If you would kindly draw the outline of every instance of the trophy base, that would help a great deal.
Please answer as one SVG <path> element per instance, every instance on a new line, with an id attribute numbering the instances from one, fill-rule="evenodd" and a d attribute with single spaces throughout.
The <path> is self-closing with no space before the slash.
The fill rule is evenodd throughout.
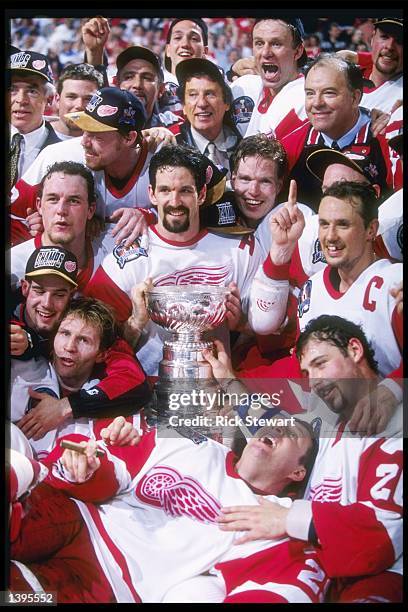
<path id="1" fill-rule="evenodd" d="M 183 381 L 196 380 L 213 380 L 211 365 L 206 361 L 202 355 L 202 349 L 214 350 L 214 346 L 212 342 L 199 341 L 201 342 L 191 342 L 187 344 L 174 342 L 165 342 L 163 350 L 163 358 L 159 365 L 159 378 L 164 381 L 171 381 L 179 379 L 183 379 Z"/>

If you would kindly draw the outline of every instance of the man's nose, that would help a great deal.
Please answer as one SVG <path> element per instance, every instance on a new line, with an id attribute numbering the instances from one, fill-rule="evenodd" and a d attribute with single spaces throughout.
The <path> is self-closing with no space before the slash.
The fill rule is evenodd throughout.
<path id="1" fill-rule="evenodd" d="M 52 304 L 52 298 L 49 292 L 45 292 L 42 296 L 41 303 L 43 307 L 50 309 L 50 308 Z"/>

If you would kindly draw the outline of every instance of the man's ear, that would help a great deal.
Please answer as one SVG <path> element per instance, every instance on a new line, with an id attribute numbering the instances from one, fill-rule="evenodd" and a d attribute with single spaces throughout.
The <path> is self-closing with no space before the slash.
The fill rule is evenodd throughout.
<path id="1" fill-rule="evenodd" d="M 149 196 L 151 203 L 155 206 L 157 206 L 157 199 L 156 199 L 154 191 L 151 184 L 149 184 L 148 189 Z"/>
<path id="2" fill-rule="evenodd" d="M 58 93 L 56 93 L 54 99 L 55 105 L 57 110 L 59 110 L 59 106 L 60 96 Z"/>
<path id="3" fill-rule="evenodd" d="M 305 45 L 301 44 L 297 47 L 294 58 L 296 61 L 299 60 L 302 55 L 304 51 L 304 46 Z"/>
<path id="4" fill-rule="evenodd" d="M 348 343 L 347 350 L 349 356 L 355 363 L 359 363 L 364 356 L 364 349 L 359 339 L 355 338 L 351 338 Z"/>
<path id="5" fill-rule="evenodd" d="M 163 94 L 165 91 L 165 83 L 163 82 L 159 84 L 158 91 L 158 98 L 160 98 Z"/>
<path id="6" fill-rule="evenodd" d="M 25 279 L 22 279 L 21 282 L 21 289 L 23 297 L 27 298 L 29 292 L 30 286 L 30 282 Z"/>
<path id="7" fill-rule="evenodd" d="M 87 218 L 89 221 L 94 216 L 96 209 L 96 202 L 91 202 L 88 207 Z"/>
<path id="8" fill-rule="evenodd" d="M 371 220 L 367 228 L 367 234 L 368 240 L 373 242 L 375 240 L 378 233 L 379 226 L 379 222 L 378 219 L 374 219 L 372 220 Z"/>
<path id="9" fill-rule="evenodd" d="M 106 359 L 108 350 L 106 349 L 99 351 L 99 352 L 95 360 L 95 363 L 100 363 L 105 361 Z"/>
<path id="10" fill-rule="evenodd" d="M 205 200 L 207 191 L 207 187 L 208 186 L 204 185 L 199 193 L 198 198 L 198 204 L 201 205 L 202 205 Z"/>
<path id="11" fill-rule="evenodd" d="M 293 470 L 289 476 L 290 479 L 295 482 L 299 482 L 303 481 L 306 475 L 306 469 L 303 465 L 299 465 L 295 470 Z"/>
<path id="12" fill-rule="evenodd" d="M 42 216 L 41 207 L 41 198 L 37 197 L 36 200 L 36 208 L 40 215 Z"/>

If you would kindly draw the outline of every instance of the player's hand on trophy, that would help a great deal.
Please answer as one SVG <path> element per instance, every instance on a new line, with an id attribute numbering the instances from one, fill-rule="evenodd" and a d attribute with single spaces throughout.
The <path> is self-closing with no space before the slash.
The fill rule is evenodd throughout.
<path id="1" fill-rule="evenodd" d="M 72 480 L 79 483 L 84 482 L 91 477 L 96 470 L 100 467 L 100 459 L 96 457 L 97 446 L 96 441 L 91 439 L 86 442 L 82 441 L 80 444 L 84 450 L 83 454 L 77 451 L 65 449 L 61 457 L 61 461 L 64 467 L 70 474 Z"/>
<path id="2" fill-rule="evenodd" d="M 225 349 L 224 344 L 219 340 L 215 339 L 213 340 L 216 350 L 216 355 L 209 349 L 203 349 L 202 352 L 203 357 L 209 362 L 212 368 L 214 378 L 218 381 L 235 378 L 235 374 L 233 370 L 231 360 Z"/>
<path id="3" fill-rule="evenodd" d="M 143 332 L 144 328 L 149 320 L 149 317 L 146 306 L 146 299 L 145 295 L 147 291 L 153 288 L 153 284 L 152 279 L 149 277 L 142 282 L 134 286 L 131 292 L 132 310 L 132 314 L 127 321 L 124 330 L 125 339 L 134 347 L 136 346 L 140 336 Z"/>
<path id="4" fill-rule="evenodd" d="M 245 535 L 238 538 L 233 542 L 236 544 L 242 544 L 250 541 L 262 539 L 273 539 L 286 535 L 286 519 L 289 509 L 261 497 L 259 500 L 259 506 L 234 506 L 221 509 L 221 514 L 216 520 L 219 526 L 222 531 L 247 531 Z"/>
<path id="5" fill-rule="evenodd" d="M 226 317 L 228 324 L 229 330 L 241 331 L 244 329 L 247 321 L 246 317 L 242 310 L 240 295 L 239 291 L 238 286 L 235 282 L 231 282 L 228 286 L 230 292 L 226 299 L 226 304 L 227 310 Z"/>
<path id="6" fill-rule="evenodd" d="M 103 62 L 103 51 L 109 36 L 110 28 L 108 20 L 101 16 L 96 16 L 85 22 L 81 27 L 82 38 L 85 48 L 87 62 L 93 65 L 101 65 Z"/>
<path id="7" fill-rule="evenodd" d="M 114 227 L 111 231 L 112 236 L 115 237 L 115 244 L 118 245 L 125 239 L 124 246 L 126 248 L 131 246 L 139 236 L 144 236 L 143 240 L 141 239 L 140 246 L 147 247 L 147 234 L 148 224 L 142 212 L 136 208 L 130 208 L 126 207 L 115 210 L 109 218 L 109 221 L 115 223 Z"/>
<path id="8" fill-rule="evenodd" d="M 30 234 L 34 237 L 42 233 L 44 229 L 43 224 L 42 217 L 38 211 L 28 207 L 27 212 L 26 221 Z"/>
<path id="9" fill-rule="evenodd" d="M 101 430 L 100 434 L 102 438 L 107 445 L 118 446 L 123 446 L 127 445 L 134 446 L 140 441 L 140 436 L 133 424 L 128 421 L 122 416 L 118 416 L 106 427 Z"/>
<path id="10" fill-rule="evenodd" d="M 298 241 L 302 233 L 305 226 L 305 220 L 302 212 L 297 205 L 297 186 L 295 180 L 291 180 L 289 190 L 288 201 L 277 211 L 271 216 L 270 225 L 272 240 L 270 255 L 272 262 L 277 265 L 281 265 L 289 262 Z"/>
<path id="11" fill-rule="evenodd" d="M 166 144 L 174 145 L 177 144 L 176 138 L 172 132 L 166 128 L 162 127 L 156 127 L 142 130 L 143 139 L 147 142 L 149 152 L 155 152 L 159 145 Z"/>

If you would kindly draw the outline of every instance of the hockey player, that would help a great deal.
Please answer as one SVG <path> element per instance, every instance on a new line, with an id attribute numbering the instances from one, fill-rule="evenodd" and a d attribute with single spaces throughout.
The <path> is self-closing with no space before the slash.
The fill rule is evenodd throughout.
<path id="1" fill-rule="evenodd" d="M 254 328 L 261 328 L 267 333 L 268 327 L 277 323 L 274 319 L 274 296 L 268 292 L 267 279 L 259 268 L 262 258 L 254 239 L 217 236 L 199 228 L 199 208 L 205 197 L 203 158 L 199 153 L 187 147 L 175 146 L 166 146 L 152 158 L 149 171 L 151 184 L 149 188 L 151 200 L 158 210 L 158 225 L 149 227 L 149 250 L 144 249 L 137 240 L 129 250 L 118 246 L 105 259 L 86 290 L 88 294 L 104 300 L 114 306 L 119 320 L 127 322 L 129 338 L 140 335 L 141 323 L 136 314 L 132 315 L 131 293 L 134 286 L 151 276 L 155 285 L 212 284 L 230 286 L 231 294 L 228 299 L 229 323 L 231 328 L 236 328 L 242 322 L 239 293 L 243 302 L 243 312 L 249 314 L 250 325 Z M 163 330 L 149 321 L 142 338 L 142 346 L 137 353 L 147 374 L 154 374 L 161 358 Z M 257 306 L 257 298 L 269 300 L 263 304 L 263 309 Z M 257 271 L 259 282 L 252 283 Z"/>
<path id="2" fill-rule="evenodd" d="M 289 510 L 264 501 L 258 508 L 227 508 L 219 521 L 223 529 L 248 532 L 239 540 L 245 543 L 254 539 L 287 535 L 313 543 L 318 547 L 318 559 L 330 576 L 342 578 L 331 596 L 331 600 L 351 603 L 364 602 L 399 602 L 402 597 L 401 559 L 402 547 L 402 454 L 401 431 L 396 435 L 399 427 L 393 432 L 393 420 L 389 424 L 387 437 L 358 437 L 352 434 L 357 424 L 353 415 L 354 406 L 366 393 L 370 382 L 376 384 L 378 372 L 373 352 L 362 331 L 357 325 L 337 316 L 323 315 L 311 321 L 299 337 L 297 351 L 302 369 L 306 373 L 315 392 L 338 418 L 332 434 L 325 433 L 321 417 L 313 421 L 320 430 L 319 449 L 304 500 L 296 500 Z M 384 412 L 381 416 L 384 428 L 390 415 Z M 367 429 L 372 425 L 366 420 Z"/>
<path id="3" fill-rule="evenodd" d="M 327 578 L 315 558 L 316 552 L 293 543 L 288 548 L 285 539 L 273 542 L 234 546 L 235 536 L 218 529 L 216 519 L 222 506 L 238 502 L 254 505 L 259 495 L 271 495 L 277 503 L 290 504 L 290 500 L 274 497 L 289 486 L 302 483 L 314 451 L 308 426 L 297 420 L 283 431 L 268 427 L 251 440 L 239 460 L 222 445 L 192 432 L 183 437 L 169 437 L 153 430 L 144 434 L 136 448 L 113 449 L 79 435 L 68 437 L 81 441 L 85 454 L 57 449 L 47 458 L 48 478 L 31 493 L 31 510 L 23 520 L 12 547 L 11 587 L 31 591 L 34 584 L 49 585 L 51 580 L 61 603 L 72 597 L 74 601 L 119 602 L 258 602 L 271 603 L 320 601 L 327 587 Z M 56 503 L 62 508 L 61 492 L 74 496 L 74 500 L 67 497 L 61 513 L 62 525 L 49 525 L 35 508 L 46 508 L 49 515 L 54 517 L 52 489 L 57 489 Z M 49 535 L 46 542 L 35 544 L 35 554 L 27 541 L 35 527 L 40 535 L 46 528 Z M 16 469 L 13 477 L 17 483 L 24 477 L 24 471 Z M 38 562 L 45 551 L 54 553 L 45 563 Z M 79 574 L 84 557 L 90 570 Z M 86 524 L 81 534 L 78 508 Z M 96 446 L 105 452 L 101 458 L 95 456 Z"/>
<path id="4" fill-rule="evenodd" d="M 233 110 L 237 126 L 244 137 L 261 132 L 272 135 L 279 139 L 293 131 L 305 122 L 307 118 L 304 106 L 304 78 L 299 69 L 306 64 L 307 58 L 303 44 L 304 31 L 301 19 L 279 16 L 276 12 L 276 16 L 264 17 L 256 20 L 252 34 L 254 55 L 257 75 L 245 75 L 234 81 L 232 88 L 234 97 Z"/>

